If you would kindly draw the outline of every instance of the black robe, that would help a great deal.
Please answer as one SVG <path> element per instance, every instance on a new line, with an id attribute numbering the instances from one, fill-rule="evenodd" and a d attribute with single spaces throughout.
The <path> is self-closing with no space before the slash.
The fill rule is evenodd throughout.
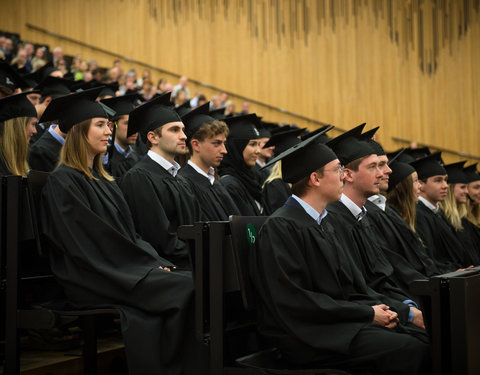
<path id="1" fill-rule="evenodd" d="M 248 190 L 238 178 L 232 175 L 223 175 L 220 179 L 220 181 L 227 191 L 235 203 L 239 210 L 241 215 L 246 216 L 261 216 L 261 211 L 257 203 L 257 202 L 249 192 Z"/>
<path id="2" fill-rule="evenodd" d="M 0 155 L 0 176 L 2 176 L 13 175 L 7 167 L 5 163 L 5 161 L 2 155 Z"/>
<path id="3" fill-rule="evenodd" d="M 188 272 L 169 272 L 158 269 L 159 266 L 168 266 L 173 264 L 159 257 L 155 249 L 136 235 L 128 206 L 115 182 L 109 182 L 98 176 L 92 181 L 78 171 L 66 166 L 60 166 L 49 177 L 42 194 L 41 207 L 43 230 L 51 245 L 49 252 L 51 268 L 72 303 L 83 307 L 100 306 L 113 306 L 122 310 L 122 325 L 130 374 L 180 374 L 178 356 L 181 351 L 187 319 L 187 312 L 193 292 L 193 282 Z"/>
<path id="4" fill-rule="evenodd" d="M 143 158 L 133 150 L 126 158 L 116 150 L 113 151 L 109 159 L 108 164 L 106 168 L 110 174 L 118 180 L 122 178 L 125 173 L 130 169 L 138 162 Z M 115 147 L 114 145 L 109 147 Z"/>
<path id="5" fill-rule="evenodd" d="M 189 185 L 200 205 L 201 211 L 206 221 L 227 221 L 230 215 L 240 215 L 240 211 L 236 206 L 229 194 L 223 185 L 217 180 L 215 180 L 212 186 L 208 178 L 198 173 L 191 165 L 187 164 L 179 171 L 179 175 L 183 177 Z"/>
<path id="6" fill-rule="evenodd" d="M 377 232 L 378 238 L 382 240 L 382 248 L 391 263 L 405 267 L 403 270 L 395 267 L 396 272 L 398 269 L 402 274 L 398 276 L 409 278 L 416 275 L 417 271 L 426 277 L 430 277 L 441 273 L 437 268 L 434 261 L 428 255 L 418 236 L 395 210 L 387 205 L 384 211 L 373 203 L 367 200 L 365 206 L 368 212 L 368 217 L 370 221 L 378 230 Z M 410 272 L 409 268 L 413 268 L 416 272 Z M 409 280 L 410 282 L 415 280 Z"/>
<path id="7" fill-rule="evenodd" d="M 452 272 L 459 268 L 467 267 L 472 264 L 468 260 L 462 245 L 455 236 L 451 229 L 451 227 L 441 210 L 436 214 L 423 203 L 419 201 L 416 206 L 416 219 L 415 226 L 416 230 L 429 252 L 430 257 L 436 260 L 437 263 L 443 264 L 444 269 Z"/>
<path id="8" fill-rule="evenodd" d="M 453 231 L 459 241 L 463 246 L 467 254 L 468 259 L 471 264 L 476 266 L 480 265 L 480 229 L 477 227 L 466 218 L 462 218 L 462 222 L 463 230 L 457 230 L 452 226 Z"/>
<path id="9" fill-rule="evenodd" d="M 202 219 L 199 203 L 195 199 L 193 193 L 187 189 L 187 183 L 180 183 L 181 176 L 175 177 L 147 155 L 127 172 L 121 180 L 120 185 L 131 211 L 137 232 L 157 250 L 159 255 L 171 261 L 179 267 L 189 267 L 189 257 L 187 244 L 177 237 L 177 228 L 181 225 L 189 225 Z"/>
<path id="10" fill-rule="evenodd" d="M 379 245 L 379 240 L 375 229 L 369 221 L 368 214 L 358 222 L 347 207 L 340 201 L 327 204 L 327 209 L 329 213 L 326 219 L 333 227 L 343 245 L 349 250 L 357 265 L 362 268 L 363 274 L 369 286 L 376 291 L 398 301 L 413 299 L 408 289 L 408 283 L 398 278 L 398 273 L 384 254 L 384 252 Z M 419 279 L 425 278 L 420 274 L 417 274 Z"/>
<path id="11" fill-rule="evenodd" d="M 271 172 L 271 167 L 266 167 L 268 168 L 261 169 L 262 167 L 257 162 L 253 168 L 252 166 L 252 170 L 259 176 L 259 180 L 261 184 L 262 185 L 269 176 Z"/>
<path id="12" fill-rule="evenodd" d="M 270 215 L 285 204 L 286 201 L 291 194 L 290 185 L 284 181 L 280 177 L 265 184 L 262 191 L 263 215 Z"/>
<path id="13" fill-rule="evenodd" d="M 58 163 L 62 146 L 62 144 L 50 134 L 48 130 L 43 133 L 43 134 L 35 143 L 30 146 L 29 155 L 28 162 L 29 160 L 29 165 L 32 170 L 37 170 L 46 172 L 50 172 L 54 170 Z"/>
<path id="14" fill-rule="evenodd" d="M 388 299 L 369 288 L 346 248 L 341 246 L 336 240 L 336 236 L 331 226 L 323 220 L 321 226 L 315 222 L 292 197 L 286 204 L 269 217 L 261 229 L 250 259 L 252 280 L 259 296 L 259 331 L 273 345 L 277 347 L 292 361 L 304 364 L 320 361 L 324 367 L 347 365 L 354 368 L 360 365 L 362 355 L 357 352 L 354 345 L 366 330 L 372 330 L 374 335 L 380 335 L 363 343 L 370 361 L 374 361 L 375 349 L 369 345 L 381 342 L 386 347 L 391 348 L 388 338 L 380 337 L 385 333 L 395 336 L 397 332 L 416 332 L 425 342 L 425 333 L 409 324 L 401 324 L 395 331 L 389 331 L 371 324 L 374 316 L 371 306 L 382 303 L 389 304 Z M 415 362 L 415 358 L 406 358 L 406 352 L 397 351 L 391 358 L 399 368 L 404 367 L 402 361 Z M 412 347 L 418 345 L 423 346 L 416 338 L 409 337 Z"/>

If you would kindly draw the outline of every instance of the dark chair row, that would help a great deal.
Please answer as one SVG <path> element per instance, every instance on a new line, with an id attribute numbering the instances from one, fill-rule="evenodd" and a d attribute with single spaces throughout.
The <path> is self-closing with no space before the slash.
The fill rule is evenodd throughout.
<path id="1" fill-rule="evenodd" d="M 179 236 L 190 243 L 191 254 L 196 292 L 195 313 L 197 339 L 209 346 L 211 375 L 230 374 L 303 374 L 307 375 L 330 374 L 347 374 L 347 372 L 337 369 L 315 368 L 309 369 L 300 367 L 288 362 L 277 349 L 265 346 L 256 335 L 255 294 L 248 275 L 248 258 L 250 249 L 266 217 L 249 217 L 233 216 L 229 222 L 215 222 L 197 223 L 192 226 L 179 227 Z"/>
<path id="2" fill-rule="evenodd" d="M 4 375 L 16 375 L 20 373 L 20 366 L 19 329 L 50 329 L 72 319 L 78 319 L 79 326 L 82 330 L 84 342 L 83 346 L 84 374 L 97 374 L 97 332 L 96 321 L 99 316 L 111 315 L 118 316 L 118 311 L 114 309 L 102 309 L 80 310 L 72 308 L 66 300 L 52 302 L 35 300 L 35 306 L 24 301 L 24 291 L 32 284 L 39 284 L 47 280 L 52 284 L 57 285 L 48 265 L 48 260 L 44 253 L 46 239 L 42 237 L 39 227 L 38 203 L 42 189 L 49 173 L 31 171 L 27 179 L 19 176 L 1 176 L 0 193 L 0 242 L 1 246 L 0 267 L 0 272 L 2 284 L 2 312 L 5 324 L 4 330 L 5 344 Z"/>

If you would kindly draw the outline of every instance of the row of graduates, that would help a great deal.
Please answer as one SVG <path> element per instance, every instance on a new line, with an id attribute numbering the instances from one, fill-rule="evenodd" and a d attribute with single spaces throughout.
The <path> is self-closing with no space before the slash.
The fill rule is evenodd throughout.
<path id="1" fill-rule="evenodd" d="M 71 300 L 80 305 L 117 304 L 125 311 L 125 337 L 130 343 L 129 359 L 134 373 L 140 373 L 141 354 L 153 361 L 152 368 L 168 367 L 176 370 L 184 364 L 178 355 L 183 329 L 168 329 L 184 319 L 192 290 L 190 275 L 181 269 L 188 266 L 185 245 L 175 236 L 178 225 L 218 215 L 242 213 L 241 208 L 256 210 L 260 214 L 257 175 L 252 171 L 259 146 L 258 118 L 253 115 L 228 120 L 230 128 L 210 116 L 206 108 L 199 108 L 180 117 L 168 104 L 167 98 L 158 98 L 137 108 L 131 104 L 126 132 L 128 137 L 139 132 L 149 149 L 146 156 L 127 172 L 120 181 L 121 192 L 104 169 L 103 158 L 111 132 L 106 121 L 116 115 L 105 105 L 95 101 L 101 89 L 95 89 L 54 99 L 42 115 L 43 120 L 56 122 L 58 127 L 66 136 L 59 167 L 51 174 L 44 193 L 44 230 L 59 250 L 51 253 L 52 268 L 64 286 Z M 453 232 L 436 204 L 446 196 L 446 171 L 440 163 L 439 155 L 430 156 L 409 164 L 396 161 L 388 166 L 388 159 L 379 145 L 371 140 L 373 132 L 364 132 L 362 125 L 328 142 L 345 168 L 345 190 L 342 195 L 330 185 L 324 186 L 331 200 L 325 225 L 319 228 L 328 241 L 341 240 L 342 253 L 335 247 L 340 260 L 333 279 L 322 275 L 322 284 L 338 280 L 341 288 L 348 288 L 349 278 L 353 275 L 366 285 L 366 292 L 382 293 L 377 300 L 388 304 L 377 304 L 362 317 L 378 323 L 381 315 L 388 329 L 413 331 L 418 340 L 425 343 L 422 315 L 408 289 L 409 281 L 473 265 L 474 247 L 467 251 L 457 243 L 465 236 L 451 236 Z M 304 363 L 328 359 L 334 352 L 340 364 L 356 367 L 373 366 L 384 374 L 385 358 L 374 350 L 375 364 L 354 357 L 351 345 L 359 332 L 348 328 L 348 335 L 338 334 L 338 346 L 328 344 L 337 325 L 332 318 L 318 314 L 320 329 L 327 329 L 322 336 L 309 337 L 312 327 L 302 314 L 309 316 L 308 304 L 289 305 L 282 299 L 289 295 L 286 286 L 297 278 L 313 277 L 297 262 L 302 262 L 300 255 L 318 248 L 314 234 L 307 234 L 299 243 L 310 240 L 291 262 L 292 270 L 283 273 L 275 262 L 252 267 L 254 279 L 265 306 L 263 332 L 294 361 Z M 388 172 L 396 188 L 407 180 L 412 187 L 416 172 L 426 200 L 417 204 L 416 233 L 397 211 L 378 196 L 381 188 L 388 191 Z M 11 120 L 36 117 L 24 94 L 0 100 L 3 129 Z M 301 155 L 288 166 L 287 158 L 282 163 L 283 180 L 297 185 L 314 155 Z M 278 134 L 277 139 L 289 140 L 282 145 L 289 150 L 310 149 L 301 145 L 319 145 L 327 140 L 323 133 L 299 143 L 297 130 L 289 130 L 289 136 Z M 276 241 L 272 236 L 267 242 L 278 251 L 279 261 L 285 262 L 283 251 L 295 252 L 280 245 L 297 241 L 290 228 L 279 225 Z M 148 328 L 160 326 L 168 331 L 169 349 L 160 361 L 156 355 L 164 342 L 159 342 L 158 330 L 149 330 L 149 340 L 140 339 Z M 194 155 L 178 177 L 175 156 L 186 153 L 186 130 Z M 457 165 L 449 174 L 457 173 L 464 180 L 474 184 L 478 175 L 471 170 L 469 175 Z M 28 144 L 28 129 L 32 129 L 32 120 L 13 126 L 24 133 L 24 143 Z M 268 284 L 282 278 L 264 279 L 271 272 L 280 272 L 289 279 L 276 286 Z M 226 172 L 219 185 L 211 168 L 219 165 Z M 317 281 L 308 280 L 307 297 L 317 292 Z M 377 228 L 374 219 L 377 206 L 366 203 L 371 195 L 379 205 Z M 337 163 L 333 169 L 343 182 L 343 167 Z M 294 325 L 306 336 L 291 338 Z M 316 253 L 305 264 L 320 266 Z M 438 183 L 439 175 L 442 180 L 438 192 L 429 188 Z M 355 288 L 339 293 L 345 298 L 354 292 Z M 148 343 L 149 350 L 139 345 L 139 340 Z M 394 362 L 389 364 L 391 372 L 400 362 Z M 305 195 L 295 187 L 296 198 Z M 269 246 L 260 240 L 262 252 Z M 163 298 L 174 304 L 160 304 Z M 419 358 L 415 366 L 424 366 Z M 365 169 L 371 172 L 365 180 Z M 13 173 L 4 162 L 8 174 Z M 339 313 L 338 318 L 349 320 Z M 321 243 L 326 252 L 329 247 Z"/>

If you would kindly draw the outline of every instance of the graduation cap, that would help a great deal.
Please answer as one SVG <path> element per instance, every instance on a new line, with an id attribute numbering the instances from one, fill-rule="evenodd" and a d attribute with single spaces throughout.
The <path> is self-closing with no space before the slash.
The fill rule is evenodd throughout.
<path id="1" fill-rule="evenodd" d="M 127 95 L 116 97 L 104 99 L 103 98 L 100 102 L 104 104 L 115 111 L 116 116 L 126 115 L 136 108 L 139 103 L 138 95 L 133 94 L 131 95 Z"/>
<path id="2" fill-rule="evenodd" d="M 215 109 L 210 111 L 209 114 L 212 118 L 213 117 L 218 120 L 222 120 L 222 121 L 226 118 L 225 114 L 224 116 L 225 108 L 218 108 L 220 109 Z"/>
<path id="3" fill-rule="evenodd" d="M 273 123 L 261 121 L 257 129 L 258 130 L 260 134 L 260 138 L 271 138 L 272 136 L 271 130 L 276 127 L 279 126 Z"/>
<path id="4" fill-rule="evenodd" d="M 12 95 L 8 96 L 0 99 L 0 122 L 15 118 L 22 117 L 37 117 L 37 112 L 34 105 L 27 99 L 26 95 L 32 92 L 25 92 L 20 94 Z"/>
<path id="5" fill-rule="evenodd" d="M 340 161 L 343 165 L 347 165 L 351 162 L 371 154 L 375 154 L 375 151 L 368 142 L 360 140 L 361 134 L 366 124 L 364 123 L 350 130 L 327 142 L 327 144 L 337 155 Z"/>
<path id="6" fill-rule="evenodd" d="M 63 133 L 67 133 L 73 126 L 85 120 L 97 117 L 108 118 L 115 113 L 112 109 L 101 103 L 95 100 L 102 88 L 99 87 L 63 96 L 52 100 L 46 109 L 39 121 L 42 122 L 53 121 L 58 120 L 59 128 Z"/>
<path id="7" fill-rule="evenodd" d="M 35 87 L 35 90 L 39 90 L 44 98 L 49 96 L 54 99 L 62 96 L 70 94 L 73 89 L 74 81 L 69 80 L 62 78 L 57 77 L 47 76 L 39 85 Z"/>
<path id="8" fill-rule="evenodd" d="M 99 98 L 103 98 L 108 95 L 109 96 L 115 97 L 116 92 L 119 88 L 118 82 L 108 83 L 102 83 L 96 80 L 93 80 L 86 82 L 82 80 L 80 81 L 75 81 L 72 85 L 72 91 L 81 90 L 86 90 L 99 87 L 103 87 L 99 94 Z M 132 93 L 125 93 L 128 94 L 135 94 L 136 92 Z"/>
<path id="9" fill-rule="evenodd" d="M 432 176 L 441 175 L 446 175 L 447 173 L 443 166 L 441 156 L 441 152 L 437 152 L 430 155 L 420 159 L 414 161 L 410 163 L 416 170 L 418 174 L 418 178 L 421 180 L 425 180 Z"/>
<path id="10" fill-rule="evenodd" d="M 480 175 L 477 171 L 477 163 L 473 164 L 464 168 L 464 173 L 466 174 L 468 181 L 468 183 L 478 181 L 480 181 Z"/>
<path id="11" fill-rule="evenodd" d="M 379 128 L 379 126 L 376 127 L 366 132 L 365 132 L 360 136 L 360 140 L 367 142 L 372 148 L 375 152 L 375 154 L 379 156 L 384 155 L 386 155 L 386 153 L 380 144 L 373 139 L 373 137 Z"/>
<path id="12" fill-rule="evenodd" d="M 429 155 L 431 155 L 431 153 L 428 147 L 422 147 L 420 148 L 410 148 L 406 149 L 406 153 L 415 159 L 415 160 L 423 158 Z"/>
<path id="13" fill-rule="evenodd" d="M 448 176 L 448 183 L 450 184 L 463 183 L 468 183 L 468 177 L 463 168 L 466 162 L 466 160 L 463 161 L 449 164 L 444 166 Z"/>
<path id="14" fill-rule="evenodd" d="M 318 138 L 324 134 L 319 132 L 318 134 L 294 145 L 269 161 L 262 169 L 270 166 L 281 160 L 282 162 L 282 179 L 287 182 L 294 184 L 331 161 L 337 159 L 337 155 L 327 146 L 320 142 L 318 142 Z"/>
<path id="15" fill-rule="evenodd" d="M 264 148 L 275 146 L 275 154 L 278 155 L 285 151 L 296 144 L 300 143 L 301 139 L 299 138 L 300 134 L 305 130 L 303 129 L 291 129 L 286 131 L 274 134 L 269 140 L 263 147 Z"/>
<path id="16" fill-rule="evenodd" d="M 326 135 L 326 131 L 327 132 L 335 127 L 332 125 L 325 125 L 317 129 L 312 132 L 309 132 L 301 137 L 302 140 L 305 140 L 316 135 L 320 133 L 322 133 L 322 137 L 318 138 L 318 141 L 322 143 L 327 143 L 331 138 Z"/>
<path id="17" fill-rule="evenodd" d="M 182 116 L 181 119 L 185 126 L 185 131 L 187 138 L 191 138 L 204 124 L 211 123 L 217 120 L 209 115 L 209 107 L 210 103 L 208 102 L 190 111 Z"/>
<path id="18" fill-rule="evenodd" d="M 16 88 L 25 88 L 29 87 L 27 82 L 7 63 L 3 62 L 0 62 L 0 85 L 4 86 L 14 91 Z"/>
<path id="19" fill-rule="evenodd" d="M 33 88 L 37 86 L 38 86 L 41 81 L 41 77 L 39 73 L 38 75 L 38 71 L 37 71 L 23 75 L 23 79 L 24 79 L 28 86 L 28 88 Z"/>
<path id="20" fill-rule="evenodd" d="M 51 61 L 47 63 L 40 68 L 36 70 L 37 75 L 38 74 L 40 81 L 41 81 L 48 77 L 52 73 L 55 71 L 59 70 L 53 66 L 53 62 Z"/>
<path id="21" fill-rule="evenodd" d="M 228 137 L 232 139 L 256 139 L 260 138 L 260 134 L 256 126 L 258 126 L 259 122 L 259 117 L 254 114 L 246 114 L 248 115 L 243 115 L 226 118 L 223 120 L 228 126 L 230 131 Z"/>
<path id="22" fill-rule="evenodd" d="M 104 84 L 100 83 L 101 87 L 102 85 L 103 87 L 98 96 L 103 99 L 105 96 L 110 96 L 115 97 L 116 93 L 119 89 L 119 85 L 118 82 L 111 82 L 113 83 Z M 125 95 L 136 94 L 136 90 L 135 92 L 129 92 L 128 89 Z"/>
<path id="23" fill-rule="evenodd" d="M 391 163 L 389 161 L 389 166 L 392 171 L 389 177 L 388 187 L 387 192 L 391 191 L 397 185 L 411 174 L 417 170 L 411 165 L 394 159 Z"/>
<path id="24" fill-rule="evenodd" d="M 397 161 L 409 164 L 410 163 L 416 160 L 415 158 L 408 154 L 407 150 L 406 148 L 402 148 L 400 149 L 386 154 L 388 158 L 390 164 L 390 161 L 394 161 L 392 160 L 394 157 Z"/>
<path id="25" fill-rule="evenodd" d="M 186 102 L 177 107 L 175 107 L 175 111 L 179 114 L 180 117 L 182 117 L 186 114 L 192 110 L 190 105 L 190 101 L 186 101 Z"/>
<path id="26" fill-rule="evenodd" d="M 152 131 L 170 122 L 181 122 L 181 118 L 173 108 L 170 102 L 170 97 L 171 93 L 168 92 L 139 106 L 130 113 L 127 135 L 128 137 L 140 131 L 140 133 L 144 142 L 147 140 L 146 136 L 149 131 Z"/>

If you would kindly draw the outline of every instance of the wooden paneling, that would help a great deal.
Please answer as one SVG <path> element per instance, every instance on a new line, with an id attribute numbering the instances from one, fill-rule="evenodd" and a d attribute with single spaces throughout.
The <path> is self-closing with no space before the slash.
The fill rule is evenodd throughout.
<path id="1" fill-rule="evenodd" d="M 404 145 L 391 139 L 395 137 L 480 156 L 479 122 L 480 52 L 480 0 L 171 0 L 125 0 L 119 1 L 97 0 L 10 0 L 1 2 L 0 29 L 19 32 L 24 39 L 47 42 L 50 46 L 61 45 L 67 54 L 81 53 L 87 59 L 95 57 L 103 66 L 110 66 L 114 58 L 26 27 L 28 23 L 109 51 L 141 61 L 179 75 L 184 74 L 197 81 L 297 114 L 346 129 L 366 120 L 368 127 L 382 125 L 379 138 L 388 150 Z M 311 127 L 315 124 L 260 105 L 252 105 L 252 109 L 269 120 L 288 122 Z M 166 77 L 175 84 L 177 77 L 154 72 L 154 78 Z M 457 160 L 458 156 L 446 155 L 446 161 Z M 214 90 L 201 88 L 209 97 Z M 125 60 L 124 67 L 136 66 Z M 236 99 L 237 108 L 242 103 Z"/>

